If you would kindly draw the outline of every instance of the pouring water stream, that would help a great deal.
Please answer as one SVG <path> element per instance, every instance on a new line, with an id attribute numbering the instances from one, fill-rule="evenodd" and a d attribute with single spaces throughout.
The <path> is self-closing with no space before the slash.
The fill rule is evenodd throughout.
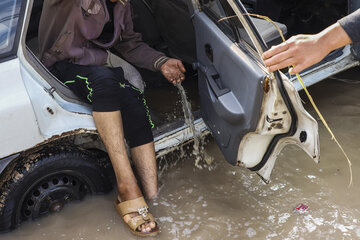
<path id="1" fill-rule="evenodd" d="M 196 128 L 194 122 L 194 117 L 191 110 L 191 105 L 187 98 L 186 92 L 181 83 L 175 84 L 178 89 L 181 97 L 182 107 L 184 113 L 185 123 L 189 126 L 190 130 L 193 134 L 194 140 L 193 150 L 193 154 L 195 157 L 195 166 L 200 169 L 204 168 L 201 164 L 201 160 L 205 160 L 203 161 L 209 166 L 211 163 L 213 159 L 204 152 L 202 152 L 203 148 L 199 145 L 203 145 L 203 137 L 202 139 L 201 134 Z"/>

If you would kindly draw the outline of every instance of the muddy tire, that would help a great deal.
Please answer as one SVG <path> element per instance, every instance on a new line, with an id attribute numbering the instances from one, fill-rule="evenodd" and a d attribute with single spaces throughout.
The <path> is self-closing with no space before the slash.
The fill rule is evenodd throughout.
<path id="1" fill-rule="evenodd" d="M 76 200 L 82 200 L 87 194 L 104 193 L 111 191 L 113 187 L 113 182 L 112 178 L 113 174 L 111 166 L 107 156 L 97 151 L 87 151 L 72 147 L 55 147 L 44 149 L 40 152 L 34 153 L 18 161 L 6 172 L 2 176 L 0 180 L 0 232 L 4 232 L 9 231 L 17 227 L 22 222 L 31 219 L 35 219 L 53 212 L 60 211 L 68 202 Z"/>

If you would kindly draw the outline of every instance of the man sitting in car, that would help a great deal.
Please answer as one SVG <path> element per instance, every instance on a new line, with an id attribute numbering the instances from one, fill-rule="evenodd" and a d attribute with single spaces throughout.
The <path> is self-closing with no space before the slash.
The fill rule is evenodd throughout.
<path id="1" fill-rule="evenodd" d="M 156 235 L 159 229 L 145 202 L 128 158 L 124 138 L 125 137 L 130 147 L 131 155 L 139 176 L 139 180 L 142 185 L 145 197 L 152 198 L 156 195 L 158 190 L 157 183 L 156 164 L 153 137 L 151 129 L 153 125 L 142 92 L 129 83 L 124 77 L 123 69 L 105 67 L 108 54 L 106 50 L 113 47 L 121 54 L 123 58 L 136 66 L 154 71 L 160 71 L 173 84 L 179 83 L 184 80 L 184 67 L 181 61 L 167 57 L 162 53 L 151 48 L 142 41 L 140 34 L 134 32 L 130 6 L 127 0 L 45 0 L 39 27 L 39 39 L 41 60 L 45 66 L 80 98 L 92 105 L 92 113 L 96 126 L 110 157 L 115 172 L 119 194 L 115 204 L 117 210 L 130 230 L 135 234 L 141 236 Z"/>

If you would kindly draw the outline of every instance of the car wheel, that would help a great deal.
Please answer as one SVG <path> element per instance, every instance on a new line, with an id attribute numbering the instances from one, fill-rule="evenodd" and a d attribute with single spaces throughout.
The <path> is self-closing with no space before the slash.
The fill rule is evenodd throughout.
<path id="1" fill-rule="evenodd" d="M 53 212 L 58 212 L 68 203 L 75 200 L 81 200 L 88 194 L 109 192 L 113 186 L 111 176 L 112 169 L 106 155 L 84 150 L 74 149 L 68 152 L 48 150 L 31 155 L 19 162 L 8 172 L 0 179 L 0 186 L 3 182 L 0 192 L 0 232 L 8 231 L 17 227 L 20 223 L 29 219 L 35 219 Z"/>

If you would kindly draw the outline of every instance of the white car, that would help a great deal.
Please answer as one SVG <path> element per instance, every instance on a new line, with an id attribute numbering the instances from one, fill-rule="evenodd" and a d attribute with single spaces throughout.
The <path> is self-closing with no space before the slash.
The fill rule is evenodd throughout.
<path id="1" fill-rule="evenodd" d="M 276 29 L 264 20 L 249 17 L 243 4 L 238 0 L 206 0 L 173 1 L 177 10 L 186 11 L 184 24 L 174 25 L 166 21 L 167 26 L 182 31 L 184 26 L 189 26 L 188 32 L 177 32 L 189 40 L 187 44 L 171 44 L 171 35 L 160 24 L 151 0 L 132 0 L 135 27 L 140 31 L 147 29 L 156 29 L 148 33 L 142 32 L 145 40 L 151 45 L 183 60 L 196 69 L 200 100 L 200 115 L 195 114 L 196 129 L 203 134 L 211 132 L 228 162 L 233 165 L 242 166 L 258 173 L 264 180 L 268 181 L 277 156 L 285 144 L 298 144 L 315 162 L 319 160 L 318 124 L 303 108 L 297 92 L 301 88 L 298 82 L 279 72 L 272 74 L 267 71 L 259 55 L 270 45 L 280 41 Z M 82 199 L 86 194 L 109 192 L 113 186 L 112 168 L 103 145 L 97 133 L 91 114 L 91 106 L 81 101 L 46 69 L 38 59 L 37 28 L 43 0 L 1 0 L 0 7 L 0 231 L 8 231 L 15 228 L 23 221 L 37 218 L 60 209 L 69 201 Z M 324 61 L 301 74 L 307 86 L 315 83 L 329 76 L 359 64 L 355 57 L 357 50 L 350 45 L 333 53 Z M 162 123 L 154 129 L 156 156 L 164 155 L 176 147 L 192 140 L 193 134 L 183 120 Z M 243 1 L 250 10 L 257 1 Z M 139 76 L 132 66 L 126 65 L 131 73 Z M 114 61 L 126 64 L 113 54 Z M 286 25 L 278 23 L 282 30 L 286 33 Z M 359 6 L 357 0 L 350 6 Z M 172 13 L 170 9 L 161 13 Z M 152 26 L 140 25 L 144 22 Z"/>

